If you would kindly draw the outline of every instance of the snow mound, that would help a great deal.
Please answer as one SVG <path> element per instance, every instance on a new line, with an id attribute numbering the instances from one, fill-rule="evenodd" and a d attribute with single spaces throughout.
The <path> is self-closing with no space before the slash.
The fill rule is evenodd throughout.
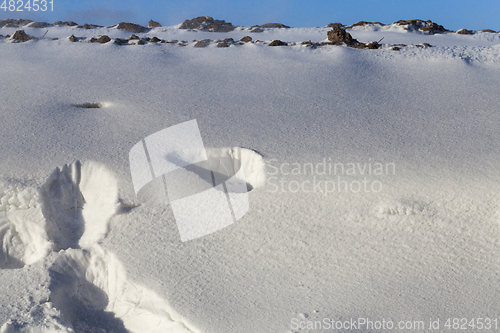
<path id="1" fill-rule="evenodd" d="M 119 207 L 118 200 L 118 186 L 117 181 L 112 172 L 102 165 L 95 163 L 88 163 L 82 169 L 82 173 L 80 185 L 80 189 L 85 203 L 82 210 L 82 215 L 85 222 L 85 230 L 80 241 L 80 247 L 86 247 L 98 241 L 104 237 L 107 231 L 108 221 L 117 211 Z"/>
<path id="2" fill-rule="evenodd" d="M 25 265 L 29 265 L 39 260 L 47 255 L 51 249 L 51 244 L 48 239 L 44 229 L 44 220 L 42 215 L 40 209 L 33 209 L 29 210 L 24 210 L 8 212 L 0 212 L 0 269 L 8 269 L 21 268 Z"/>
<path id="3" fill-rule="evenodd" d="M 117 182 L 112 173 L 105 167 L 94 162 L 89 162 L 82 166 L 79 161 L 71 165 L 65 165 L 61 168 L 56 168 L 44 185 L 41 190 L 42 211 L 47 221 L 47 234 L 59 249 L 86 247 L 96 242 L 106 234 L 108 220 L 116 213 L 118 207 Z"/>
<path id="4" fill-rule="evenodd" d="M 32 187 L 23 188 L 18 184 L 8 184 L 2 183 L 0 186 L 0 212 L 6 212 L 14 210 L 23 210 L 37 207 L 38 199 L 38 193 L 36 189 Z"/>
<path id="5" fill-rule="evenodd" d="M 77 331 L 82 329 L 84 324 L 86 330 L 98 328 L 118 332 L 162 332 L 183 333 L 194 332 L 185 325 L 168 303 L 151 291 L 127 280 L 126 271 L 115 255 L 107 251 L 99 245 L 94 245 L 87 249 L 68 249 L 59 257 L 51 268 L 51 299 L 55 307 L 59 309 L 63 317 L 70 322 Z"/>
<path id="6" fill-rule="evenodd" d="M 108 222 L 118 209 L 118 186 L 114 175 L 106 166 L 93 162 L 82 163 L 78 162 L 55 169 L 40 189 L 38 197 L 20 196 L 23 200 L 6 200 L 13 203 L 14 207 L 29 207 L 33 201 L 37 202 L 32 209 L 12 210 L 10 206 L 4 207 L 8 212 L 0 212 L 0 268 L 20 268 L 47 257 L 52 250 L 61 250 L 49 270 L 50 280 L 50 301 L 35 306 L 28 317 L 13 317 L 1 327 L 0 333 L 49 332 L 159 332 L 186 333 L 193 332 L 168 303 L 151 291 L 128 280 L 123 266 L 116 256 L 96 243 L 105 236 Z M 10 190 L 9 198 L 17 198 L 16 193 L 34 193 L 27 190 L 15 192 Z"/>
<path id="7" fill-rule="evenodd" d="M 75 332 L 69 323 L 60 317 L 60 312 L 52 306 L 52 303 L 48 302 L 39 304 L 32 308 L 27 319 L 21 320 L 10 320 L 0 327 L 0 333 L 73 333 Z M 92 332 L 91 330 L 86 332 Z"/>

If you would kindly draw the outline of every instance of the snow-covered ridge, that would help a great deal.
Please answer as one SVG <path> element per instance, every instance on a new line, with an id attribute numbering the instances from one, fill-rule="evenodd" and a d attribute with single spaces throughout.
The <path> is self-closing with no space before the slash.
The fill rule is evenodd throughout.
<path id="1" fill-rule="evenodd" d="M 13 317 L 1 327 L 1 333 L 26 332 L 51 332 L 58 327 L 57 332 L 87 332 L 103 328 L 125 332 L 167 332 L 184 333 L 197 331 L 187 327 L 169 304 L 150 290 L 127 279 L 125 270 L 114 254 L 104 249 L 98 242 L 106 235 L 109 220 L 119 209 L 117 183 L 114 174 L 101 164 L 90 162 L 83 164 L 77 162 L 55 169 L 38 191 L 31 188 L 20 190 L 14 186 L 1 187 L 3 203 L 0 213 L 0 269 L 14 269 L 33 264 L 48 257 L 52 251 L 59 252 L 50 268 L 50 300 L 33 308 L 29 319 Z M 88 318 L 93 318 L 89 323 Z"/>
<path id="2" fill-rule="evenodd" d="M 168 44 L 201 48 L 210 47 L 217 47 L 221 48 L 239 46 L 247 44 L 278 46 L 293 46 L 305 48 L 313 48 L 328 45 L 327 32 L 338 27 L 346 30 L 360 41 L 360 47 L 365 43 L 371 43 L 369 48 L 386 48 L 397 51 L 409 46 L 441 46 L 443 40 L 440 36 L 453 34 L 457 37 L 447 38 L 447 42 L 455 40 L 455 45 L 467 43 L 477 46 L 490 46 L 500 43 L 500 34 L 488 29 L 477 31 L 463 29 L 453 32 L 431 21 L 415 20 L 401 20 L 388 25 L 377 22 L 361 22 L 348 26 L 337 23 L 330 24 L 325 27 L 309 28 L 291 28 L 277 23 L 246 27 L 226 25 L 225 21 L 214 20 L 209 17 L 200 17 L 191 20 L 187 20 L 181 25 L 162 27 L 159 23 L 151 21 L 148 27 L 132 23 L 122 23 L 106 27 L 86 24 L 78 25 L 74 22 L 57 22 L 52 24 L 27 20 L 0 20 L 0 32 L 6 31 L 0 35 L 0 41 L 23 42 L 33 40 L 68 40 L 72 42 L 109 43 L 124 45 Z"/>
<path id="3" fill-rule="evenodd" d="M 145 287 L 128 280 L 126 270 L 115 255 L 101 246 L 100 242 L 106 235 L 110 218 L 120 210 L 117 182 L 113 173 L 103 165 L 93 162 L 82 163 L 78 162 L 56 168 L 39 189 L 8 186 L 0 186 L 2 197 L 2 209 L 0 213 L 0 269 L 18 269 L 45 259 L 53 252 L 59 252 L 49 269 L 50 279 L 50 300 L 41 306 L 34 307 L 31 319 L 13 318 L 0 329 L 2 333 L 24 332 L 36 328 L 46 333 L 54 326 L 64 327 L 64 332 L 86 332 L 97 328 L 141 333 L 150 332 L 194 333 L 198 331 L 177 314 L 166 301 Z M 235 147 L 231 148 L 208 149 L 208 153 L 213 168 L 224 168 L 225 159 L 229 157 L 236 170 L 243 172 L 251 189 L 263 186 L 265 181 L 265 166 L 262 156 L 251 150 Z"/>
<path id="4" fill-rule="evenodd" d="M 142 331 L 154 325 L 208 333 L 245 332 L 272 333 L 295 332 L 290 320 L 309 321 L 356 317 L 415 321 L 451 317 L 498 318 L 500 235 L 500 179 L 498 85 L 500 45 L 497 33 L 433 33 L 374 23 L 343 29 L 359 42 L 381 42 L 378 49 L 359 50 L 342 45 L 306 46 L 327 41 L 328 28 L 264 28 L 259 33 L 237 27 L 229 33 L 159 26 L 137 33 L 112 27 L 84 28 L 65 26 L 0 28 L 0 35 L 11 35 L 22 29 L 35 39 L 15 44 L 11 38 L 0 38 L 0 85 L 3 91 L 0 106 L 0 233 L 2 237 L 0 280 L 0 324 L 5 332 L 109 332 Z M 180 242 L 173 211 L 152 188 L 145 197 L 135 196 L 128 159 L 131 148 L 150 134 L 196 118 L 205 147 L 250 147 L 264 156 L 241 153 L 241 162 L 248 160 L 249 210 L 242 219 L 217 232 L 189 242 Z M 381 175 L 361 173 L 333 175 L 315 167 L 332 163 L 395 163 L 394 172 Z M 238 150 L 222 149 L 221 155 L 238 156 Z M 269 47 L 273 40 L 285 42 L 287 46 Z M 364 183 L 380 185 L 365 193 Z M 110 42 L 89 42 L 107 35 Z M 186 41 L 185 48 L 167 41 Z M 207 38 L 206 48 L 193 47 Z M 216 47 L 228 37 L 227 48 Z M 392 51 L 393 44 L 406 44 Z M 64 163 L 81 160 L 82 165 Z M 121 46 L 113 41 L 127 39 Z"/>

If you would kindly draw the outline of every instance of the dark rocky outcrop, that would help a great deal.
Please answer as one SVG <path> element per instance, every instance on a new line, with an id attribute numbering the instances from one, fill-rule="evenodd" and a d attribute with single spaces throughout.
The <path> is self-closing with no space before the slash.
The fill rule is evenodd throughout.
<path id="1" fill-rule="evenodd" d="M 111 41 L 111 38 L 109 36 L 105 35 L 101 36 L 97 39 L 97 42 L 102 44 L 107 43 Z"/>
<path id="2" fill-rule="evenodd" d="M 268 45 L 271 46 L 287 46 L 287 43 L 284 42 L 280 40 L 274 40 Z"/>
<path id="3" fill-rule="evenodd" d="M 31 28 L 45 28 L 53 25 L 46 22 L 33 22 L 27 25 L 27 26 Z"/>
<path id="4" fill-rule="evenodd" d="M 194 47 L 199 48 L 203 48 L 209 45 L 210 41 L 209 39 L 203 39 L 205 40 L 198 41 L 194 46 Z"/>
<path id="5" fill-rule="evenodd" d="M 439 25 L 429 20 L 425 21 L 418 19 L 412 20 L 400 20 L 394 23 L 402 26 L 406 26 L 405 30 L 412 31 L 418 31 L 427 32 L 431 34 L 447 32 L 450 31 L 446 29 L 441 25 Z"/>
<path id="6" fill-rule="evenodd" d="M 252 41 L 252 37 L 248 36 L 245 36 L 239 40 L 242 42 L 246 42 L 245 43 Z"/>
<path id="7" fill-rule="evenodd" d="M 58 21 L 52 24 L 55 26 L 78 26 L 78 24 L 72 21 Z"/>
<path id="8" fill-rule="evenodd" d="M 474 33 L 472 30 L 462 29 L 461 29 L 455 32 L 458 34 L 471 35 L 475 34 Z"/>
<path id="9" fill-rule="evenodd" d="M 200 16 L 189 20 L 185 20 L 179 27 L 179 29 L 189 29 L 202 30 L 214 32 L 226 32 L 233 31 L 236 27 L 230 23 L 223 20 L 215 20 L 209 16 Z"/>
<path id="10" fill-rule="evenodd" d="M 268 28 L 290 28 L 290 27 L 280 23 L 268 23 L 258 26 L 259 27 L 263 29 Z"/>
<path id="11" fill-rule="evenodd" d="M 115 44 L 119 45 L 123 45 L 128 44 L 128 40 L 119 38 L 116 38 L 114 41 Z"/>
<path id="12" fill-rule="evenodd" d="M 76 37 L 73 35 L 71 35 L 68 39 L 72 42 L 77 42 L 78 41 L 77 37 Z"/>
<path id="13" fill-rule="evenodd" d="M 36 38 L 27 34 L 26 34 L 24 30 L 19 30 L 15 32 L 11 37 L 12 40 L 15 40 L 19 42 L 25 42 Z"/>
<path id="14" fill-rule="evenodd" d="M 149 28 L 162 27 L 160 23 L 156 22 L 157 21 L 150 20 L 148 26 Z"/>
<path id="15" fill-rule="evenodd" d="M 337 26 L 332 28 L 332 30 L 327 32 L 327 36 L 329 41 L 334 45 L 341 45 L 345 44 L 350 46 L 355 44 L 359 42 L 357 40 L 352 38 L 352 36 L 343 29 Z"/>
<path id="16" fill-rule="evenodd" d="M 134 33 L 143 33 L 149 31 L 149 29 L 140 25 L 132 23 L 121 22 L 115 27 L 118 29 L 128 31 Z"/>
<path id="17" fill-rule="evenodd" d="M 333 28 L 336 27 L 344 29 L 345 28 L 343 24 L 339 23 L 330 23 L 325 27 L 329 28 Z"/>
<path id="18" fill-rule="evenodd" d="M 88 23 L 81 25 L 76 26 L 78 27 L 76 28 L 85 29 L 92 29 L 101 27 L 103 26 L 92 24 L 86 24 Z"/>
<path id="19" fill-rule="evenodd" d="M 13 19 L 6 19 L 4 20 L 0 20 L 0 28 L 5 27 L 10 27 L 15 28 L 22 27 L 34 21 L 30 20 L 18 19 L 17 20 Z"/>
<path id="20" fill-rule="evenodd" d="M 346 27 L 346 29 L 350 29 L 357 26 L 375 25 L 385 25 L 380 22 L 374 22 L 360 21 L 356 23 L 351 25 L 351 26 Z"/>
<path id="21" fill-rule="evenodd" d="M 374 41 L 376 42 L 362 43 L 358 43 L 350 45 L 351 47 L 361 49 L 366 49 L 364 48 L 373 49 L 377 49 L 381 47 L 381 46 L 378 42 Z"/>

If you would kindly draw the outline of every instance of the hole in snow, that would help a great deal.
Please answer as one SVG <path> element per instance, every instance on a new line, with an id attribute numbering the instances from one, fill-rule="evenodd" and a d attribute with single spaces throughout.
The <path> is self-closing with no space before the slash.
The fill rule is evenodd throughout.
<path id="1" fill-rule="evenodd" d="M 104 102 L 100 103 L 96 103 L 89 102 L 81 104 L 77 104 L 74 106 L 81 108 L 104 108 L 109 106 L 111 104 L 109 103 Z"/>

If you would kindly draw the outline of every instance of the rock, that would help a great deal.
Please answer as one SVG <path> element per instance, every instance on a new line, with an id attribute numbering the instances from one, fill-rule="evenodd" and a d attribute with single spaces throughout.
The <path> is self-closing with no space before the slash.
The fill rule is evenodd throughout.
<path id="1" fill-rule="evenodd" d="M 68 21 L 62 22 L 63 21 L 58 21 L 52 24 L 55 26 L 78 26 L 78 24 L 72 21 Z"/>
<path id="2" fill-rule="evenodd" d="M 24 26 L 34 21 L 29 20 L 19 19 L 16 20 L 12 19 L 11 19 L 7 19 L 3 20 L 0 20 L 0 28 L 5 27 L 11 27 L 16 28 Z"/>
<path id="3" fill-rule="evenodd" d="M 107 43 L 111 41 L 111 38 L 109 36 L 105 35 L 102 36 L 97 39 L 97 42 L 102 44 Z"/>
<path id="4" fill-rule="evenodd" d="M 254 29 L 250 30 L 250 33 L 260 33 L 264 31 L 264 30 L 258 27 L 255 27 L 257 28 L 252 28 Z"/>
<path id="5" fill-rule="evenodd" d="M 336 27 L 344 29 L 344 25 L 340 23 L 330 23 L 325 27 L 330 28 L 332 28 Z"/>
<path id="6" fill-rule="evenodd" d="M 151 42 L 156 43 L 161 42 L 161 39 L 160 39 L 155 36 L 151 38 Z"/>
<path id="7" fill-rule="evenodd" d="M 496 31 L 489 29 L 482 29 L 484 30 L 480 30 L 480 32 L 495 33 L 496 33 Z"/>
<path id="8" fill-rule="evenodd" d="M 225 38 L 223 42 L 228 43 L 234 43 L 234 39 L 232 38 Z"/>
<path id="9" fill-rule="evenodd" d="M 433 46 L 427 43 L 421 43 L 423 44 L 416 45 L 416 47 L 420 48 L 424 48 L 431 47 Z"/>
<path id="10" fill-rule="evenodd" d="M 96 28 L 101 27 L 101 26 L 93 24 L 85 24 L 77 26 L 77 28 L 84 29 L 92 29 Z"/>
<path id="11" fill-rule="evenodd" d="M 475 34 L 474 33 L 474 32 L 470 30 L 465 29 L 461 29 L 455 32 L 458 34 L 471 35 Z"/>
<path id="12" fill-rule="evenodd" d="M 412 20 L 400 20 L 394 23 L 402 26 L 406 26 L 406 30 L 410 31 L 419 30 L 417 31 L 427 32 L 431 34 L 447 32 L 450 31 L 446 29 L 441 25 L 439 25 L 429 20 L 428 21 L 418 20 L 420 19 L 416 19 Z"/>
<path id="13" fill-rule="evenodd" d="M 339 27 L 333 27 L 333 29 L 332 30 L 327 32 L 327 36 L 329 41 L 333 43 L 333 45 L 343 45 L 341 44 L 353 45 L 358 42 L 357 40 L 352 38 L 352 36 L 343 29 Z"/>
<path id="14" fill-rule="evenodd" d="M 134 34 L 132 34 L 129 38 L 129 40 L 136 40 L 141 39 L 139 37 Z"/>
<path id="15" fill-rule="evenodd" d="M 199 48 L 203 48 L 207 46 L 208 46 L 210 40 L 207 41 L 206 39 L 204 40 L 198 41 L 194 46 L 194 47 Z"/>
<path id="16" fill-rule="evenodd" d="M 268 23 L 264 24 L 259 26 L 259 27 L 264 29 L 265 28 L 290 28 L 290 27 L 280 23 Z"/>
<path id="17" fill-rule="evenodd" d="M 252 37 L 248 36 L 245 36 L 239 40 L 246 43 L 252 41 Z"/>
<path id="18" fill-rule="evenodd" d="M 305 45 L 307 47 L 312 48 L 316 48 L 318 45 L 314 43 L 310 40 L 309 41 L 305 41 L 301 42 L 301 45 Z"/>
<path id="19" fill-rule="evenodd" d="M 11 39 L 15 40 L 19 42 L 25 42 L 36 38 L 27 34 L 26 34 L 24 30 L 18 30 L 12 35 Z"/>
<path id="20" fill-rule="evenodd" d="M 134 33 L 143 33 L 149 31 L 149 29 L 140 25 L 132 23 L 128 23 L 122 22 L 115 27 L 118 29 L 128 31 Z"/>
<path id="21" fill-rule="evenodd" d="M 119 45 L 128 44 L 128 40 L 119 38 L 116 38 L 114 42 L 114 43 Z"/>
<path id="22" fill-rule="evenodd" d="M 143 40 L 138 40 L 137 45 L 144 45 L 147 43 Z"/>
<path id="23" fill-rule="evenodd" d="M 72 34 L 69 38 L 70 41 L 73 42 L 77 42 L 77 38 L 73 35 Z"/>
<path id="24" fill-rule="evenodd" d="M 288 44 L 284 42 L 283 42 L 280 40 L 274 40 L 268 45 L 271 46 L 285 46 Z"/>
<path id="25" fill-rule="evenodd" d="M 225 47 L 229 47 L 228 43 L 224 41 L 220 42 L 217 44 L 217 47 L 222 47 L 220 48 Z"/>
<path id="26" fill-rule="evenodd" d="M 360 21 L 350 26 L 346 27 L 346 29 L 350 29 L 357 26 L 375 25 L 379 25 L 383 26 L 385 25 L 380 22 L 374 22 Z"/>
<path id="27" fill-rule="evenodd" d="M 400 51 L 400 48 L 395 46 L 391 49 L 394 51 Z"/>
<path id="28" fill-rule="evenodd" d="M 160 23 L 156 22 L 157 21 L 150 20 L 148 26 L 150 28 L 158 27 L 162 27 Z"/>
<path id="29" fill-rule="evenodd" d="M 230 23 L 223 20 L 215 20 L 209 16 L 200 16 L 189 20 L 185 20 L 179 27 L 179 29 L 187 29 L 204 30 L 214 32 L 226 32 L 233 31 L 236 27 Z"/>
<path id="30" fill-rule="evenodd" d="M 91 38 L 90 39 L 90 43 L 94 43 L 97 42 L 97 39 L 93 37 Z"/>
<path id="31" fill-rule="evenodd" d="M 152 39 L 149 37 L 144 37 L 142 38 L 141 39 L 141 40 L 145 41 L 149 41 Z"/>
<path id="32" fill-rule="evenodd" d="M 31 28 L 45 28 L 53 25 L 46 22 L 33 22 L 27 25 L 27 26 Z"/>
<path id="33" fill-rule="evenodd" d="M 376 42 L 372 42 L 368 43 L 358 43 L 351 45 L 350 46 L 354 48 L 363 49 L 367 48 L 370 49 L 376 49 L 380 48 L 381 45 Z"/>

